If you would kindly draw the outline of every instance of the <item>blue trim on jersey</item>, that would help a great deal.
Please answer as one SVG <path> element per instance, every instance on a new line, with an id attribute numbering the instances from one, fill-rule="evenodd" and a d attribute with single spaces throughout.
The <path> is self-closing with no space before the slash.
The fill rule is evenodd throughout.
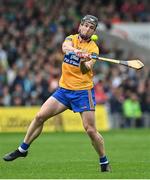
<path id="1" fill-rule="evenodd" d="M 60 87 L 51 95 L 55 98 L 60 102 L 75 112 L 92 111 L 96 110 L 95 109 L 96 102 L 95 99 L 94 88 L 93 88 L 90 90 L 70 90 L 63 88 Z M 88 92 L 90 91 L 91 93 Z"/>
<path id="2" fill-rule="evenodd" d="M 69 53 L 67 54 L 65 54 L 64 58 L 64 62 L 68 64 L 70 64 L 74 66 L 77 66 L 77 68 L 80 64 L 80 58 L 75 55 L 76 54 Z"/>

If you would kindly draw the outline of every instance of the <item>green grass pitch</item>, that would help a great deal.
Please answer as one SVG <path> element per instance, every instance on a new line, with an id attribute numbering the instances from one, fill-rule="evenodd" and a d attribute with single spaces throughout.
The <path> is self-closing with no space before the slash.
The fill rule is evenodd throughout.
<path id="1" fill-rule="evenodd" d="M 24 134 L 20 133 L 0 133 L 0 179 L 59 179 L 131 179 L 135 178 L 146 179 L 144 178 L 150 179 L 150 133 L 149 129 L 137 129 L 139 130 L 132 129 L 128 130 L 123 128 L 122 130 L 114 130 L 107 132 L 103 132 L 102 134 L 105 140 L 105 144 L 108 156 L 111 163 L 112 169 L 112 173 L 101 173 L 99 170 L 98 157 L 93 148 L 90 144 L 90 141 L 85 133 L 44 133 L 34 142 L 30 148 L 29 154 L 26 158 L 22 159 L 18 159 L 12 162 L 4 162 L 2 158 L 4 154 L 11 151 L 15 149 L 24 137 Z"/>

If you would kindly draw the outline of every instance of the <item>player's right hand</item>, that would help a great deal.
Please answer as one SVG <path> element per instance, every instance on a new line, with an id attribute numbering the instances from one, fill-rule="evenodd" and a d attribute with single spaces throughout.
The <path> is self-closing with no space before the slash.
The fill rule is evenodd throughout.
<path id="1" fill-rule="evenodd" d="M 86 59 L 90 59 L 90 54 L 86 52 L 84 52 L 80 50 L 76 49 L 74 52 L 76 55 L 77 56 L 80 58 Z"/>

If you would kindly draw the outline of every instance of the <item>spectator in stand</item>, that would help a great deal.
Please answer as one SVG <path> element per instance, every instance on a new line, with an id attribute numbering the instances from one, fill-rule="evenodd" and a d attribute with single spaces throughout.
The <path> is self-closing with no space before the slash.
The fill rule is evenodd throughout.
<path id="1" fill-rule="evenodd" d="M 102 83 L 101 79 L 95 86 L 94 88 L 95 90 L 95 95 L 96 101 L 98 104 L 102 104 L 106 103 L 108 99 L 107 95 L 104 91 L 103 81 Z"/>
<path id="2" fill-rule="evenodd" d="M 144 123 L 144 127 L 150 127 L 150 117 L 149 119 L 150 115 L 150 80 L 149 80 L 150 78 L 148 78 L 145 82 L 143 81 L 141 82 L 141 86 L 139 87 L 138 92 L 140 96 L 141 107 L 144 114 L 143 115 Z"/>
<path id="3" fill-rule="evenodd" d="M 124 99 L 123 93 L 123 89 L 120 85 L 118 88 L 113 88 L 111 97 L 110 97 L 109 101 L 110 105 L 111 117 L 111 127 L 116 129 L 119 128 L 123 128 L 125 123 L 124 124 L 124 120 L 122 114 L 122 106 Z"/>
<path id="4" fill-rule="evenodd" d="M 140 104 L 138 100 L 137 94 L 133 92 L 130 92 L 129 94 L 129 98 L 126 99 L 123 103 L 123 112 L 125 120 L 125 127 L 130 127 L 134 128 L 137 127 L 141 127 L 143 126 L 142 117 L 142 113 Z"/>
<path id="5" fill-rule="evenodd" d="M 9 69 L 8 68 L 7 54 L 7 53 L 3 48 L 1 42 L 0 45 L 0 67 L 1 65 L 4 69 L 5 70 Z"/>

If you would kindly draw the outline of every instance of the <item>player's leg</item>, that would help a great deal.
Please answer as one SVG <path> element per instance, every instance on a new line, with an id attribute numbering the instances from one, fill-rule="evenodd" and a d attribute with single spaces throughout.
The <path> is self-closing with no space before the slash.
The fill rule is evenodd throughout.
<path id="1" fill-rule="evenodd" d="M 86 112 L 82 112 L 81 114 L 83 125 L 85 130 L 89 136 L 92 142 L 92 144 L 97 152 L 99 156 L 103 156 L 105 155 L 104 142 L 103 137 L 97 132 L 95 124 L 95 118 L 94 111 L 84 111 Z"/>
<path id="2" fill-rule="evenodd" d="M 48 119 L 66 110 L 69 107 L 67 107 L 61 103 L 56 99 L 52 96 L 51 96 L 42 106 L 40 110 L 35 117 L 35 118 L 31 123 L 27 131 L 27 133 L 24 139 L 24 142 L 28 144 L 32 144 L 31 143 L 35 138 L 39 136 L 42 130 L 44 122 Z"/>
<path id="3" fill-rule="evenodd" d="M 103 138 L 98 132 L 95 125 L 95 111 L 85 111 L 80 113 L 81 115 L 82 120 L 84 128 L 91 140 L 93 146 L 98 154 L 100 159 L 101 171 L 110 171 L 110 168 L 109 163 L 106 157 L 104 145 L 104 140 Z"/>
<path id="4" fill-rule="evenodd" d="M 19 148 L 19 151 L 18 149 L 15 151 L 6 155 L 5 155 L 3 159 L 6 161 L 11 161 L 17 158 L 18 157 L 25 157 L 27 154 L 27 150 L 32 142 L 33 141 L 39 136 L 43 128 L 43 125 L 46 120 L 54 116 L 55 115 L 60 113 L 66 110 L 68 107 L 59 102 L 58 100 L 51 96 L 42 106 L 40 110 L 37 114 L 34 119 L 31 123 L 27 131 L 26 135 L 22 144 Z"/>

